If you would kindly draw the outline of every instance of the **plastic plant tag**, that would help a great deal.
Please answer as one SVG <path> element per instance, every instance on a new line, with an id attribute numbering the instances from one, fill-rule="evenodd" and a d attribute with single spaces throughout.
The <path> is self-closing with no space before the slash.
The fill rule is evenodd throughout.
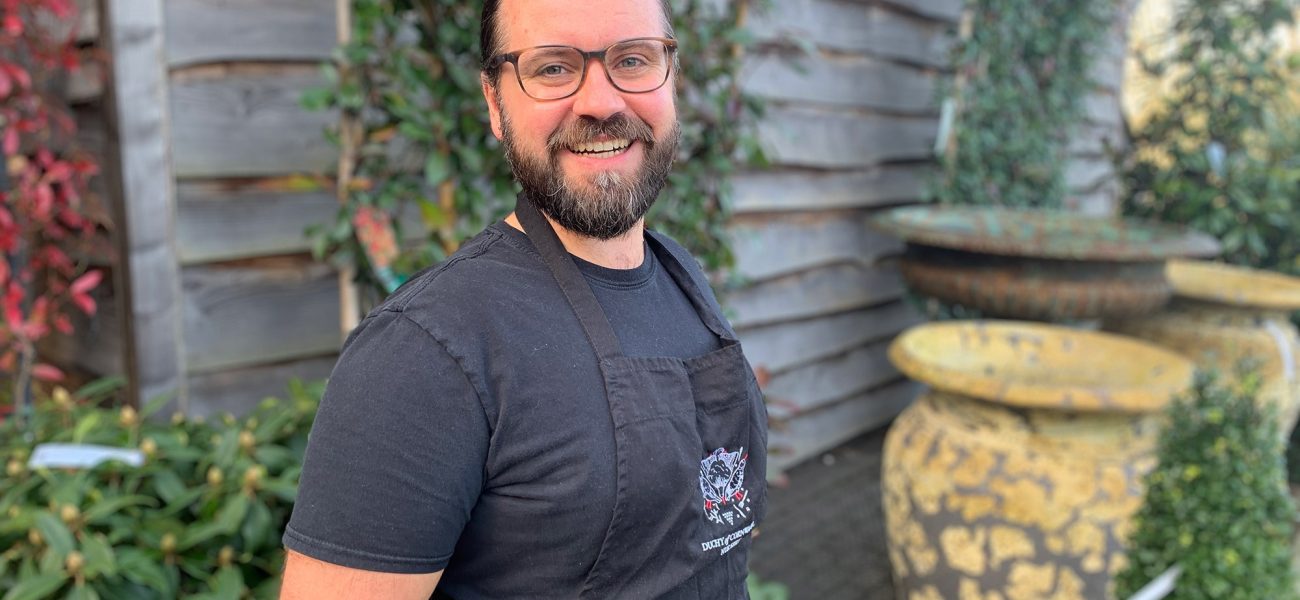
<path id="1" fill-rule="evenodd" d="M 28 462 L 28 468 L 90 468 L 108 460 L 116 460 L 137 468 L 143 464 L 144 454 L 138 450 L 86 444 L 60 444 L 48 443 L 36 446 Z"/>

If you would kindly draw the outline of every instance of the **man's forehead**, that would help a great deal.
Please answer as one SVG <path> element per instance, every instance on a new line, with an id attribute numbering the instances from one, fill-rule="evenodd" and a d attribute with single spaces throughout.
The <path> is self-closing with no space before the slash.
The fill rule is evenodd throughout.
<path id="1" fill-rule="evenodd" d="M 591 49 L 599 48 L 620 40 L 637 37 L 659 37 L 665 34 L 663 9 L 659 0 L 503 0 L 498 11 L 498 29 L 504 49 L 509 50 L 549 44 L 559 44 Z"/>

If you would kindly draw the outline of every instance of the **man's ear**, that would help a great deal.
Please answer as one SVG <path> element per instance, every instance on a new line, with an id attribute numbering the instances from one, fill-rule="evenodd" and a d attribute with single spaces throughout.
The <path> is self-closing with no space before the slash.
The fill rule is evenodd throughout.
<path id="1" fill-rule="evenodd" d="M 486 73 L 482 73 L 480 77 L 482 92 L 487 103 L 491 128 L 496 138 L 499 140 L 503 139 L 503 135 L 501 125 L 501 112 L 499 104 L 497 100 L 498 97 Z"/>

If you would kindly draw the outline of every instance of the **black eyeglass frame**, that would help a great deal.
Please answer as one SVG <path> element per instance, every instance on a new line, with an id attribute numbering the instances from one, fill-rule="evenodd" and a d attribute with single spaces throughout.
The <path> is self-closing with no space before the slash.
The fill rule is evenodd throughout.
<path id="1" fill-rule="evenodd" d="M 588 66 L 593 59 L 601 61 L 608 82 L 616 89 L 624 93 L 639 94 L 652 92 L 661 88 L 669 79 L 675 67 L 675 53 L 679 47 L 676 39 L 664 37 L 640 37 L 617 41 L 600 50 L 586 51 L 575 47 L 557 44 L 536 46 L 499 54 L 488 60 L 483 69 L 490 73 L 496 73 L 504 63 L 512 63 L 517 81 L 522 91 L 531 98 L 541 101 L 561 100 L 575 95 L 585 83 Z M 567 95 L 554 98 L 538 98 L 529 93 L 522 81 L 518 60 L 523 53 L 533 50 L 545 48 L 561 48 L 574 50 L 583 57 L 582 70 L 577 87 Z M 663 81 L 651 89 L 639 91 L 630 91 L 623 88 L 616 83 L 611 75 L 605 62 L 606 54 L 611 47 L 635 41 L 658 41 L 663 43 L 667 54 L 668 64 Z"/>

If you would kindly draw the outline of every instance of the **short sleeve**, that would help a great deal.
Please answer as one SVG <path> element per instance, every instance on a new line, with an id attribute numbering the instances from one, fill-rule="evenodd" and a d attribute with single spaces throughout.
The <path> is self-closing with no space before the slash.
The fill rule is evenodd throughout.
<path id="1" fill-rule="evenodd" d="M 444 569 L 481 491 L 490 432 L 478 395 L 457 362 L 433 336 L 398 311 L 382 311 L 367 318 L 347 342 L 328 383 L 309 438 L 297 498 L 282 540 L 286 548 L 322 561 L 358 569 L 397 573 L 430 573 Z"/>

